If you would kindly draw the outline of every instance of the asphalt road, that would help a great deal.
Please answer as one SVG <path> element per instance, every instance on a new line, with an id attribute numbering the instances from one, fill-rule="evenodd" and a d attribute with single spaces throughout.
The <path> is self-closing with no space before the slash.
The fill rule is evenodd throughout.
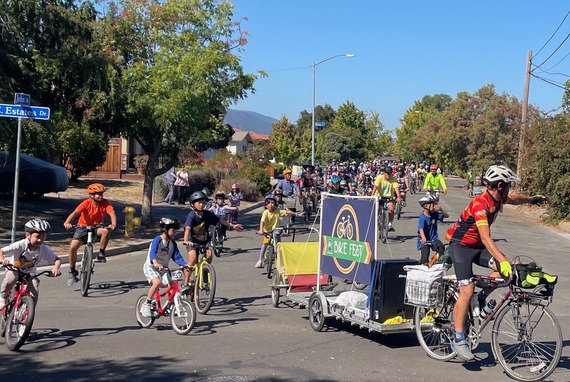
<path id="1" fill-rule="evenodd" d="M 322 333 L 313 331 L 308 323 L 306 310 L 288 302 L 275 309 L 271 304 L 269 281 L 262 270 L 254 268 L 261 240 L 256 234 L 261 208 L 245 215 L 242 220 L 248 229 L 241 233 L 231 232 L 227 244 L 232 249 L 214 261 L 218 279 L 215 305 L 207 315 L 198 315 L 195 328 L 185 337 L 172 332 L 168 318 L 160 318 L 151 329 L 139 329 L 134 316 L 134 305 L 139 295 L 146 294 L 147 286 L 142 271 L 146 251 L 111 257 L 106 264 L 98 265 L 92 280 L 94 289 L 86 298 L 81 297 L 78 286 L 67 287 L 65 277 L 42 280 L 40 301 L 31 337 L 18 353 L 9 352 L 0 338 L 0 378 L 4 381 L 92 380 L 257 381 L 503 381 L 509 380 L 495 362 L 489 344 L 489 328 L 476 352 L 477 361 L 465 364 L 456 361 L 440 362 L 427 358 L 413 333 L 382 335 L 332 320 Z M 565 339 L 570 333 L 568 246 L 570 235 L 540 226 L 516 213 L 514 209 L 506 208 L 493 226 L 493 235 L 502 250 L 510 256 L 531 255 L 548 271 L 560 275 L 552 308 L 560 321 Z M 420 194 L 409 196 L 408 205 L 388 243 L 380 246 L 382 258 L 419 258 L 415 238 Z M 465 192 L 454 187 L 441 201 L 451 216 L 448 222 L 439 226 L 441 235 L 470 201 Z M 558 368 L 549 380 L 559 382 L 570 380 L 569 340 L 565 340 L 565 349 Z M 295 241 L 306 240 L 307 234 L 300 234 Z M 341 283 L 339 288 L 351 288 Z M 460 185 L 452 180 L 450 186 Z"/>

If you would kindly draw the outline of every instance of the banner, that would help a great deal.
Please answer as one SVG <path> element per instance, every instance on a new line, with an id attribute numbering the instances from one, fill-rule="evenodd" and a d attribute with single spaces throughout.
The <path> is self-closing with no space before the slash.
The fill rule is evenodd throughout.
<path id="1" fill-rule="evenodd" d="M 376 257 L 377 229 L 377 204 L 374 197 L 352 197 L 328 194 L 322 194 L 321 227 L 321 238 L 319 251 L 320 255 L 320 266 L 321 272 L 335 276 L 356 281 L 363 284 L 370 284 L 372 270 L 371 263 Z"/>

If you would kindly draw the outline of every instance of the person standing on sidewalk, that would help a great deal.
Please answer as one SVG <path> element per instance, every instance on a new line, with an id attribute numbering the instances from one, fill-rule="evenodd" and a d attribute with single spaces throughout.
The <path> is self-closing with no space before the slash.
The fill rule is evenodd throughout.
<path id="1" fill-rule="evenodd" d="M 173 165 L 166 173 L 166 181 L 168 189 L 168 193 L 165 198 L 165 202 L 171 204 L 173 204 L 174 192 L 174 183 L 176 178 L 174 177 L 176 176 L 175 172 L 175 168 Z"/>
<path id="2" fill-rule="evenodd" d="M 187 195 L 187 191 L 189 187 L 189 174 L 183 166 L 175 174 L 175 180 L 174 185 L 177 193 L 178 201 L 178 205 L 184 205 L 186 201 Z"/>

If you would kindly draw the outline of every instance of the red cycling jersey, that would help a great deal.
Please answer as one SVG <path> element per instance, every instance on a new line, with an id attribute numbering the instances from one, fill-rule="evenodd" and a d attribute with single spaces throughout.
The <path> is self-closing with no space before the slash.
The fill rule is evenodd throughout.
<path id="1" fill-rule="evenodd" d="M 460 219 L 447 230 L 446 239 L 449 241 L 455 241 L 467 246 L 474 247 L 484 247 L 478 229 L 481 226 L 491 226 L 500 210 L 503 203 L 507 202 L 508 197 L 501 201 L 495 200 L 486 190 L 484 193 L 475 197 L 461 214 Z"/>

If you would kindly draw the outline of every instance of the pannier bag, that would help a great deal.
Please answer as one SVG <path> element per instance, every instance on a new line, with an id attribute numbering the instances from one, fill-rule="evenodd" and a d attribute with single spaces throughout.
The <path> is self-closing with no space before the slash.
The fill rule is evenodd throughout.
<path id="1" fill-rule="evenodd" d="M 536 263 L 532 262 L 527 264 L 514 264 L 515 285 L 522 288 L 534 288 L 540 285 L 552 286 L 556 284 L 558 276 L 549 274 L 542 271 L 542 267 L 538 266 Z"/>

